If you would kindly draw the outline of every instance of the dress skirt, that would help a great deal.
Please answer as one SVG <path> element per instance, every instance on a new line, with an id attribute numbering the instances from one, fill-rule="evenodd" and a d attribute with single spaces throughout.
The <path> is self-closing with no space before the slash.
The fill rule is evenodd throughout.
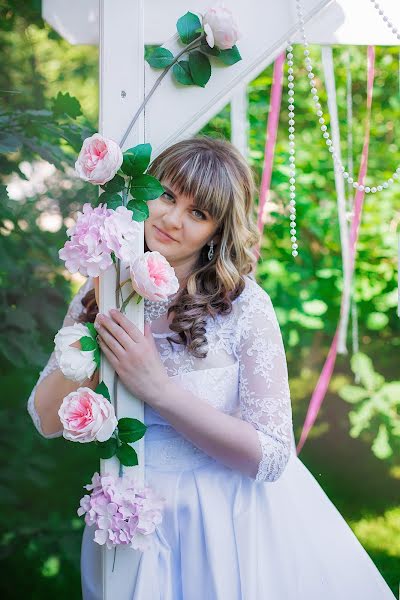
<path id="1" fill-rule="evenodd" d="M 134 600 L 396 600 L 394 596 L 373 562 L 341 515 L 312 475 L 293 451 L 283 474 L 276 482 L 259 482 L 225 466 L 198 450 L 175 432 L 161 428 L 155 432 L 146 432 L 145 469 L 146 481 L 166 499 L 162 522 L 157 529 L 153 546 L 141 555 L 131 586 L 124 597 Z M 85 526 L 82 542 L 81 571 L 83 600 L 101 600 L 101 547 L 93 541 L 94 527 Z"/>

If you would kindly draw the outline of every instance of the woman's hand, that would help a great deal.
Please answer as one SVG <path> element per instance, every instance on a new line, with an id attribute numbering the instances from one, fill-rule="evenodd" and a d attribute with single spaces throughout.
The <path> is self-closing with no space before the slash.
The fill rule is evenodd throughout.
<path id="1" fill-rule="evenodd" d="M 109 316 L 102 314 L 98 314 L 94 324 L 99 334 L 98 339 L 101 350 L 118 375 L 122 382 L 132 395 L 154 407 L 160 402 L 162 393 L 169 380 L 166 370 L 161 360 L 151 332 L 150 326 L 146 323 L 144 327 L 144 335 L 126 316 L 116 309 L 110 309 Z"/>

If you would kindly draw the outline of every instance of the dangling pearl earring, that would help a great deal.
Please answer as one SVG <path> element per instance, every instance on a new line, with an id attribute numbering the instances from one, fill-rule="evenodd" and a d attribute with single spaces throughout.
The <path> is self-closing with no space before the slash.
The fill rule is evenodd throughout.
<path id="1" fill-rule="evenodd" d="M 210 248 L 208 254 L 208 260 L 211 261 L 213 257 L 214 253 L 213 247 L 214 243 L 215 242 L 211 241 Z"/>

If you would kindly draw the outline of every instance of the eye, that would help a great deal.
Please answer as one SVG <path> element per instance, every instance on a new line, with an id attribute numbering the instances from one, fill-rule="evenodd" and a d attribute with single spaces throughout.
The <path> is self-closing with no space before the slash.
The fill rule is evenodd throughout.
<path id="1" fill-rule="evenodd" d="M 200 214 L 201 218 L 201 219 L 206 220 L 207 217 L 206 216 L 203 212 L 197 209 L 194 209 L 193 212 L 196 213 Z"/>
<path id="2" fill-rule="evenodd" d="M 165 197 L 167 197 L 169 199 L 174 199 L 172 195 L 165 191 L 164 191 L 162 195 L 160 196 Z"/>

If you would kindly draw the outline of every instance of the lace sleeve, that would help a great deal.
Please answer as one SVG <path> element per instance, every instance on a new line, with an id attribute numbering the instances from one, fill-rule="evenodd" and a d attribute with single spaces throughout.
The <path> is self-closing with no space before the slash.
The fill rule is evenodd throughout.
<path id="1" fill-rule="evenodd" d="M 262 457 L 255 480 L 272 482 L 277 480 L 283 472 L 289 459 L 293 440 L 292 413 L 285 351 L 278 322 L 270 297 L 257 283 L 251 284 L 241 311 L 241 323 L 238 354 L 239 366 L 239 394 L 242 417 L 254 426 L 258 435 L 262 451 Z"/>
<path id="2" fill-rule="evenodd" d="M 27 405 L 27 409 L 38 432 L 45 438 L 53 438 L 62 436 L 62 430 L 51 434 L 44 434 L 41 427 L 40 418 L 35 407 L 34 400 L 37 387 L 43 379 L 58 368 L 54 350 L 53 350 L 44 369 L 40 372 L 39 377 L 28 399 Z M 72 300 L 63 321 L 62 327 L 72 325 L 76 322 L 80 314 L 84 309 L 82 305 L 81 300 L 87 292 L 93 287 L 92 278 L 88 278 L 86 282 L 81 287 Z"/>

